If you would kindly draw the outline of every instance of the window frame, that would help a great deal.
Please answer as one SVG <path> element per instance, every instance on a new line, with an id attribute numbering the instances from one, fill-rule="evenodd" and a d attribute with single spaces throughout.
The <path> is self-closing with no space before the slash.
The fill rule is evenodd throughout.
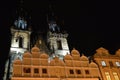
<path id="1" fill-rule="evenodd" d="M 34 68 L 34 72 L 35 74 L 39 73 L 39 68 Z"/>
<path id="2" fill-rule="evenodd" d="M 24 73 L 31 73 L 31 68 L 29 67 L 24 67 L 23 70 Z"/>
<path id="3" fill-rule="evenodd" d="M 86 75 L 90 74 L 90 71 L 89 70 L 85 70 L 85 74 L 88 74 Z"/>
<path id="4" fill-rule="evenodd" d="M 63 49 L 62 45 L 62 41 L 61 40 L 57 40 L 57 49 L 62 50 Z"/>
<path id="5" fill-rule="evenodd" d="M 117 67 L 120 67 L 120 62 L 118 61 L 115 62 L 115 63 Z"/>
<path id="6" fill-rule="evenodd" d="M 42 72 L 43 74 L 47 74 L 47 69 L 46 68 L 42 68 Z"/>
<path id="7" fill-rule="evenodd" d="M 77 69 L 76 72 L 77 74 L 81 74 L 81 70 Z"/>
<path id="8" fill-rule="evenodd" d="M 74 74 L 74 70 L 72 69 L 70 69 L 69 72 L 70 74 Z"/>

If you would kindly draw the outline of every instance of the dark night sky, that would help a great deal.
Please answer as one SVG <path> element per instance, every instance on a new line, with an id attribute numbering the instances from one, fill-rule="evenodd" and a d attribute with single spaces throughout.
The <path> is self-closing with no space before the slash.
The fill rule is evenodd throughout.
<path id="1" fill-rule="evenodd" d="M 80 53 L 84 53 L 85 55 L 89 56 L 94 54 L 96 49 L 100 47 L 104 47 L 104 48 L 108 49 L 111 54 L 114 54 L 115 51 L 120 48 L 120 40 L 119 36 L 120 32 L 118 28 L 120 25 L 118 25 L 118 22 L 115 15 L 117 12 L 116 7 L 114 10 L 114 7 L 110 4 L 106 5 L 104 2 L 101 6 L 100 2 L 97 2 L 93 0 L 86 1 L 86 0 L 62 0 L 25 0 L 23 3 L 24 8 L 25 8 L 28 15 L 31 16 L 32 27 L 37 30 L 40 29 L 44 29 L 44 28 L 46 25 L 46 14 L 48 10 L 48 5 L 51 4 L 55 15 L 57 16 L 57 19 L 61 25 L 63 20 L 64 20 L 64 24 L 62 27 L 69 33 L 68 42 L 71 50 L 74 47 L 80 51 Z M 6 59 L 8 55 L 9 50 L 10 40 L 9 33 L 10 33 L 9 29 L 13 22 L 16 15 L 16 10 L 19 4 L 19 1 L 17 0 L 11 0 L 13 1 L 7 0 L 9 1 L 5 0 L 0 3 L 0 25 L 1 29 L 0 34 L 0 58 L 0 64 L 2 60 L 2 64 L 1 65 L 3 66 Z M 108 2 L 111 3 L 113 2 Z M 0 68 L 1 70 L 1 66 Z"/>

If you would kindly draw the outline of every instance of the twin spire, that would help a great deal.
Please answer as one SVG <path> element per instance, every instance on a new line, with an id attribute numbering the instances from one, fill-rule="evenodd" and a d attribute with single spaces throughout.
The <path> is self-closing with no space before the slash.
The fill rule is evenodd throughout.
<path id="1" fill-rule="evenodd" d="M 47 20 L 49 28 L 50 31 L 53 32 L 60 32 L 60 29 L 56 22 L 56 16 L 55 16 L 51 5 L 49 5 L 49 12 L 47 16 Z"/>
<path id="2" fill-rule="evenodd" d="M 19 9 L 15 12 L 17 12 L 17 18 L 14 23 L 15 28 L 25 30 L 29 28 L 27 28 L 28 26 L 28 21 L 26 20 L 26 16 L 27 16 L 26 12 L 23 8 L 24 4 L 23 6 L 23 0 L 20 0 L 20 2 Z M 60 29 L 56 22 L 56 17 L 55 16 L 51 5 L 49 5 L 49 13 L 47 15 L 47 21 L 49 29 L 49 31 L 54 32 L 60 32 Z M 19 11 L 19 12 L 18 13 L 18 11 Z"/>
<path id="3" fill-rule="evenodd" d="M 29 22 L 26 21 L 26 17 L 25 17 L 27 14 L 25 10 L 23 8 L 23 0 L 20 0 L 20 5 L 19 3 L 18 10 L 16 12 L 17 18 L 14 23 L 15 28 L 19 29 L 26 30 L 28 25 L 26 24 Z"/>

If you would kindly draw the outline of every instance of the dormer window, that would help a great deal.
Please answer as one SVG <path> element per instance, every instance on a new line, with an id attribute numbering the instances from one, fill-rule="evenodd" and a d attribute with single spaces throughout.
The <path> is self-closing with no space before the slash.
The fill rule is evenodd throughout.
<path id="1" fill-rule="evenodd" d="M 115 62 L 117 67 L 120 67 L 120 62 Z"/>
<path id="2" fill-rule="evenodd" d="M 106 65 L 105 61 L 101 61 L 102 66 L 106 66 Z"/>

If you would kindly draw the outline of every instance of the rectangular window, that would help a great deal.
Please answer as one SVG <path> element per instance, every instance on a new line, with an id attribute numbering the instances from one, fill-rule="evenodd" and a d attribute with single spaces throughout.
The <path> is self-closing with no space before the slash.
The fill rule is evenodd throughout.
<path id="1" fill-rule="evenodd" d="M 111 67 L 113 67 L 114 66 L 112 62 L 113 61 L 109 61 L 110 68 Z"/>
<path id="2" fill-rule="evenodd" d="M 81 71 L 80 70 L 76 70 L 77 75 L 78 74 L 81 74 Z"/>
<path id="3" fill-rule="evenodd" d="M 70 70 L 70 74 L 74 74 L 74 71 L 72 70 Z"/>
<path id="4" fill-rule="evenodd" d="M 85 70 L 86 75 L 87 74 L 91 74 L 89 72 L 89 70 Z"/>
<path id="5" fill-rule="evenodd" d="M 43 68 L 42 71 L 42 73 L 47 73 L 47 69 Z"/>
<path id="6" fill-rule="evenodd" d="M 31 71 L 31 69 L 29 68 L 25 68 L 23 69 L 24 73 L 30 73 Z"/>
<path id="7" fill-rule="evenodd" d="M 115 80 L 119 80 L 118 74 L 115 72 L 113 72 L 113 75 Z"/>
<path id="8" fill-rule="evenodd" d="M 34 73 L 39 73 L 39 69 L 37 68 L 35 68 L 34 71 Z"/>
<path id="9" fill-rule="evenodd" d="M 109 72 L 105 72 L 105 75 L 107 80 L 111 80 Z"/>
<path id="10" fill-rule="evenodd" d="M 106 65 L 105 61 L 101 61 L 102 66 L 106 66 Z"/>

